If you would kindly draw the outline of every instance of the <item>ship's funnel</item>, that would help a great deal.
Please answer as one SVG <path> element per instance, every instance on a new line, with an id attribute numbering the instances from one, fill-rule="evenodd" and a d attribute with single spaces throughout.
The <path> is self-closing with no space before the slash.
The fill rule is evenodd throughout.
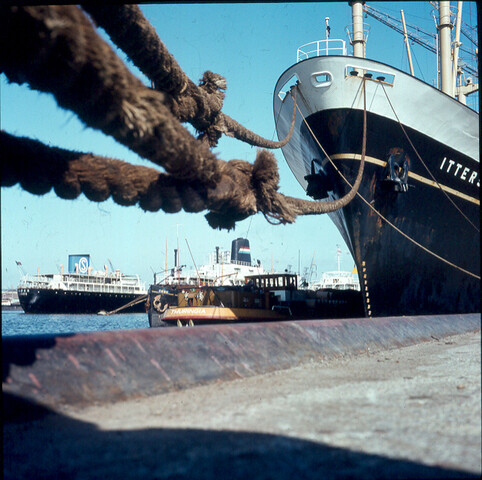
<path id="1" fill-rule="evenodd" d="M 243 262 L 247 263 L 251 266 L 251 258 L 249 240 L 243 238 L 239 238 L 232 241 L 231 258 L 231 263 Z"/>
<path id="2" fill-rule="evenodd" d="M 88 274 L 88 269 L 90 265 L 90 255 L 85 255 L 87 254 L 82 255 L 76 254 L 78 255 L 69 255 L 69 264 L 68 269 L 70 274 L 71 273 Z"/>

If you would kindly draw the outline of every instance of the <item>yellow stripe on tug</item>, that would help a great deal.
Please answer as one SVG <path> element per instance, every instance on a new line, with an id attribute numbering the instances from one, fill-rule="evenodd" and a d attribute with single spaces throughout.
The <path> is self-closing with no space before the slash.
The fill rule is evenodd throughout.
<path id="1" fill-rule="evenodd" d="M 285 320 L 289 315 L 289 311 L 275 311 L 266 309 L 246 308 L 231 308 L 207 305 L 209 306 L 189 307 L 174 307 L 168 308 L 162 317 L 162 320 L 167 323 L 175 323 L 184 321 L 188 322 L 190 321 L 195 324 L 205 324 L 214 323 L 256 321 Z"/>

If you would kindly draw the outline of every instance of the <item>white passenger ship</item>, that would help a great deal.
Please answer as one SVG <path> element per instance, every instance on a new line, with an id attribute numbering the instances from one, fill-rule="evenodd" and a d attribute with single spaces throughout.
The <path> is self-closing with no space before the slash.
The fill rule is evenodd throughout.
<path id="1" fill-rule="evenodd" d="M 22 278 L 17 290 L 20 303 L 25 313 L 88 313 L 111 312 L 118 309 L 121 313 L 144 312 L 147 290 L 138 275 L 126 275 L 117 270 L 113 272 L 109 272 L 106 266 L 103 271 L 93 271 L 90 265 L 90 255 L 69 255 L 69 273 L 63 273 L 63 267 L 60 274 L 26 275 Z"/>

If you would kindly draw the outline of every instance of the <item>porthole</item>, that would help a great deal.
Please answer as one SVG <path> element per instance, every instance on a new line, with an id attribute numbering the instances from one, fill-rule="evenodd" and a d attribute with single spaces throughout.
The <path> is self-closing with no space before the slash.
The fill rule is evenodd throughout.
<path id="1" fill-rule="evenodd" d="M 331 73 L 327 71 L 324 71 L 320 72 L 316 72 L 311 75 L 311 81 L 312 85 L 316 88 L 321 88 L 330 86 L 332 82 L 333 78 Z"/>

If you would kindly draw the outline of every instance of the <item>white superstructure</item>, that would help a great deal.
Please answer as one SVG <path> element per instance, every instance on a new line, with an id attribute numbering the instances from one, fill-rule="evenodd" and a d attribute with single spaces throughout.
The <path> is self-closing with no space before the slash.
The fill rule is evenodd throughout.
<path id="1" fill-rule="evenodd" d="M 335 271 L 324 272 L 319 281 L 312 284 L 310 288 L 314 290 L 324 289 L 347 290 L 355 290 L 360 291 L 360 285 L 356 269 L 355 267 L 352 272 L 341 270 L 341 251 L 338 247 L 337 252 L 337 257 L 338 269 Z"/>
<path id="2" fill-rule="evenodd" d="M 114 273 L 108 273 L 103 271 L 93 272 L 87 275 L 81 274 L 55 274 L 33 275 L 26 275 L 22 278 L 18 287 L 19 293 L 32 289 L 51 290 L 55 290 L 79 292 L 111 293 L 144 295 L 148 292 L 145 286 L 141 281 L 138 275 L 125 275 L 118 270 Z"/>
<path id="3" fill-rule="evenodd" d="M 360 291 L 360 284 L 358 278 L 353 274 L 349 272 L 345 271 L 333 271 L 329 272 L 324 272 L 319 282 L 312 283 L 312 288 L 316 290 L 320 289 L 324 289 L 349 290 L 356 290 Z"/>
<path id="4" fill-rule="evenodd" d="M 266 273 L 260 263 L 252 264 L 251 259 L 249 243 L 248 239 L 238 239 L 233 242 L 231 251 L 227 250 L 221 250 L 216 246 L 216 250 L 209 255 L 208 263 L 201 266 L 185 274 L 180 267 L 175 266 L 167 277 L 159 283 L 170 285 L 187 285 L 198 286 L 202 285 L 219 286 L 225 286 L 244 285 L 246 276 L 261 275 Z"/>

